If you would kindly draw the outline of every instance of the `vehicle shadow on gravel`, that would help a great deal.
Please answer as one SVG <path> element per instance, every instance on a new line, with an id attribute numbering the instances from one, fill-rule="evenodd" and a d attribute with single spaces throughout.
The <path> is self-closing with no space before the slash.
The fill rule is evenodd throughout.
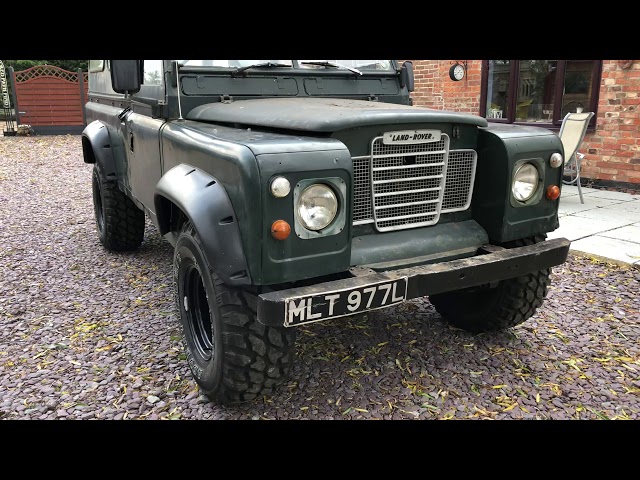
<path id="1" fill-rule="evenodd" d="M 503 351 L 530 351 L 514 331 L 476 335 L 448 326 L 426 300 L 417 300 L 384 311 L 352 318 L 346 318 L 300 328 L 296 348 L 296 363 L 289 383 L 274 397 L 264 399 L 262 403 L 276 407 L 276 418 L 314 418 L 320 415 L 324 418 L 393 418 L 439 418 L 470 417 L 477 413 L 473 407 L 473 399 L 486 392 L 495 392 L 491 387 L 502 383 L 505 376 L 513 377 L 520 366 L 495 357 Z M 242 416 L 261 411 L 260 402 L 235 407 Z"/>
<path id="2" fill-rule="evenodd" d="M 367 314 L 298 327 L 294 365 L 289 379 L 276 394 L 243 404 L 220 407 L 202 398 L 214 418 L 324 419 L 377 418 L 427 418 L 471 416 L 477 413 L 472 407 L 459 410 L 455 399 L 462 398 L 465 405 L 488 387 L 501 383 L 495 379 L 505 375 L 513 375 L 518 366 L 495 357 L 506 350 L 527 350 L 526 344 L 518 338 L 517 329 L 490 334 L 474 335 L 447 325 L 426 299 L 419 299 L 397 306 Z M 152 224 L 148 224 L 144 242 L 134 255 L 119 254 L 127 262 L 133 262 L 141 268 L 146 264 L 155 264 L 170 284 L 173 249 L 159 235 Z M 175 313 L 166 318 L 173 337 L 180 336 L 179 323 Z M 179 363 L 181 372 L 188 372 L 183 346 L 179 344 L 182 359 Z M 186 373 L 188 381 L 193 388 L 197 388 L 190 375 Z M 144 276 L 144 270 L 135 273 Z"/>
<path id="3" fill-rule="evenodd" d="M 172 247 L 148 224 L 145 240 L 135 254 L 115 254 L 130 276 L 132 306 L 149 291 L 147 276 L 155 279 L 156 300 L 151 311 L 142 309 L 142 323 L 158 316 L 163 331 L 155 333 L 170 338 L 157 341 L 167 353 L 160 353 L 147 364 L 179 379 L 178 385 L 169 378 L 170 387 L 152 389 L 149 394 L 164 399 L 153 405 L 151 415 L 170 416 L 166 412 L 182 412 L 179 418 L 202 419 L 565 419 L 638 418 L 638 377 L 619 373 L 638 364 L 638 324 L 624 317 L 616 318 L 611 312 L 611 304 L 619 305 L 621 311 L 633 311 L 637 302 L 634 292 L 638 285 L 637 274 L 630 270 L 595 264 L 588 259 L 571 257 L 566 266 L 555 270 L 545 305 L 528 322 L 506 331 L 476 335 L 452 327 L 445 323 L 426 298 L 362 315 L 298 327 L 294 365 L 289 379 L 276 393 L 240 405 L 218 406 L 201 394 L 188 369 L 172 295 Z M 584 305 L 566 301 L 567 293 L 584 301 Z M 608 289 L 610 296 L 596 293 Z"/>
<path id="4" fill-rule="evenodd" d="M 242 418 L 415 419 L 619 419 L 638 418 L 638 397 L 640 382 L 636 372 L 639 363 L 638 322 L 624 316 L 638 303 L 633 289 L 638 285 L 637 271 L 617 267 L 594 264 L 591 260 L 571 257 L 567 266 L 555 272 L 545 306 L 524 324 L 502 332 L 476 335 L 448 326 L 425 298 L 363 316 L 339 319 L 300 328 L 296 348 L 296 362 L 290 380 L 278 394 L 260 401 L 225 409 L 229 416 Z M 604 268 L 612 269 L 619 278 L 610 300 L 621 307 L 617 319 L 606 299 L 584 293 L 596 284 L 595 291 L 602 291 L 615 280 L 602 272 Z M 584 306 L 573 304 L 562 297 L 569 291 L 586 301 Z M 575 284 L 576 277 L 584 280 Z"/>

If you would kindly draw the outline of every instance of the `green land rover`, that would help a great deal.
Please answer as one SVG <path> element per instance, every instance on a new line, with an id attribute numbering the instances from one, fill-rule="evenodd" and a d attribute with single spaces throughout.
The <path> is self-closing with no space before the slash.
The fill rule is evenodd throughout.
<path id="1" fill-rule="evenodd" d="M 412 63 L 385 60 L 90 60 L 87 124 L 82 134 L 84 162 L 94 164 L 92 187 L 97 232 L 103 247 L 113 251 L 134 250 L 142 244 L 147 216 L 174 249 L 175 304 L 182 327 L 187 361 L 197 384 L 210 399 L 221 404 L 245 401 L 276 391 L 292 369 L 297 326 L 357 314 L 427 296 L 439 314 L 452 325 L 476 333 L 510 328 L 524 322 L 542 305 L 550 279 L 550 269 L 566 261 L 570 243 L 567 239 L 546 240 L 546 233 L 558 228 L 558 199 L 562 182 L 563 148 L 558 136 L 545 128 L 489 123 L 480 116 L 413 106 L 410 94 L 414 87 Z"/>

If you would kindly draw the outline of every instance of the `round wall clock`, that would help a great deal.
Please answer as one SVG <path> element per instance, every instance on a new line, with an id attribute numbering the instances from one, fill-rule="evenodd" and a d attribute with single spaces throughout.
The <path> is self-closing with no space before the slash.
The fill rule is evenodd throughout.
<path id="1" fill-rule="evenodd" d="M 463 65 L 459 63 L 455 63 L 457 64 L 452 65 L 449 71 L 449 75 L 451 79 L 455 81 L 459 81 L 463 79 L 465 74 L 465 69 Z"/>

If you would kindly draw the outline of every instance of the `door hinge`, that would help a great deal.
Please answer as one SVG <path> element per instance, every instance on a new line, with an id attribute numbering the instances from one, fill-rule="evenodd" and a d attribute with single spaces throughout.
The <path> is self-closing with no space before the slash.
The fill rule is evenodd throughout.
<path id="1" fill-rule="evenodd" d="M 371 95 L 369 96 L 368 97 L 368 101 L 372 101 L 376 102 L 378 101 L 378 97 L 377 96 L 373 96 Z"/>
<path id="2" fill-rule="evenodd" d="M 220 95 L 220 102 L 223 103 L 229 103 L 233 102 L 233 98 L 229 95 L 225 94 L 226 95 Z"/>

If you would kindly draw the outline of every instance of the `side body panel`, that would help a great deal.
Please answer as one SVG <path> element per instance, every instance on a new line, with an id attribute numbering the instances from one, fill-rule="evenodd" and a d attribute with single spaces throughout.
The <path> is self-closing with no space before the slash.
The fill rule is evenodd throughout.
<path id="1" fill-rule="evenodd" d="M 160 136 L 162 155 L 162 172 L 169 172 L 175 167 L 184 165 L 194 168 L 210 176 L 224 191 L 232 206 L 235 221 L 240 231 L 241 249 L 245 252 L 247 267 L 250 276 L 254 282 L 260 282 L 262 241 L 262 211 L 261 194 L 259 190 L 260 177 L 255 157 L 249 148 L 237 142 L 216 138 L 213 125 L 209 130 L 204 125 L 204 131 L 200 130 L 197 122 L 181 121 L 171 121 L 163 128 Z M 215 196 L 201 196 L 197 190 L 188 190 L 187 196 L 198 195 L 200 203 L 215 200 Z M 202 237 L 203 242 L 209 242 L 208 237 Z M 235 133 L 235 129 L 225 129 Z M 159 204 L 156 198 L 155 205 Z M 212 205 L 211 209 L 217 208 Z"/>
<path id="2" fill-rule="evenodd" d="M 126 152 L 126 180 L 125 184 L 130 191 L 131 195 L 151 216 L 155 216 L 154 196 L 156 191 L 156 186 L 163 174 L 161 161 L 159 132 L 165 121 L 161 119 L 154 119 L 147 115 L 131 112 L 123 116 L 119 133 Z"/>

